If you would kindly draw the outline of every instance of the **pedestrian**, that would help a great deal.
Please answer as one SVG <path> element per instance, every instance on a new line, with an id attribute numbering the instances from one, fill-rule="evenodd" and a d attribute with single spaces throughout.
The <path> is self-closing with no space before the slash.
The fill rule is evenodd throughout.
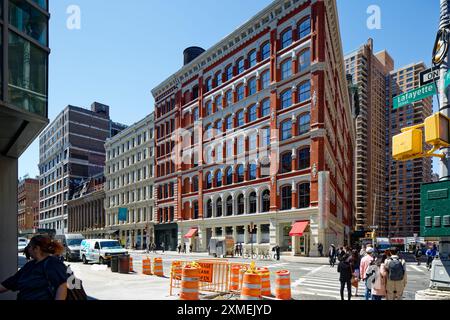
<path id="1" fill-rule="evenodd" d="M 420 245 L 418 245 L 418 247 L 417 245 L 414 253 L 417 264 L 418 265 L 420 265 L 421 261 L 420 260 L 422 255 L 422 251 L 420 247 Z"/>
<path id="2" fill-rule="evenodd" d="M 55 256 L 61 254 L 64 249 L 62 245 L 48 236 L 39 235 L 32 238 L 26 249 L 32 259 L 20 269 L 17 273 L 0 284 L 0 293 L 11 291 L 15 292 L 18 291 L 17 300 L 66 300 L 67 294 L 67 282 L 68 276 L 66 266 Z"/>
<path id="3" fill-rule="evenodd" d="M 400 259 L 398 255 L 398 249 L 394 247 L 391 250 L 391 257 L 385 260 L 385 265 L 387 273 L 386 288 L 386 300 L 402 300 L 403 292 L 407 282 L 406 267 L 406 263 L 404 259 Z"/>
<path id="4" fill-rule="evenodd" d="M 186 243 L 183 243 L 183 253 L 186 254 Z"/>
<path id="5" fill-rule="evenodd" d="M 193 251 L 193 246 L 194 245 L 190 244 L 190 253 L 194 252 Z"/>
<path id="6" fill-rule="evenodd" d="M 321 258 L 322 256 L 323 258 L 323 247 L 322 243 L 319 243 L 318 246 L 318 250 Z"/>
<path id="7" fill-rule="evenodd" d="M 280 249 L 281 249 L 279 245 L 278 244 L 274 247 L 275 251 L 275 256 L 277 261 L 281 260 L 280 259 Z"/>
<path id="8" fill-rule="evenodd" d="M 340 274 L 339 280 L 341 285 L 340 290 L 341 300 L 345 300 L 344 297 L 344 292 L 345 286 L 347 286 L 348 298 L 348 300 L 351 300 L 351 296 L 352 290 L 351 288 L 352 272 L 349 258 L 351 257 L 347 254 L 344 259 L 339 262 L 337 270 Z"/>
<path id="9" fill-rule="evenodd" d="M 336 260 L 336 253 L 337 255 L 336 249 L 334 244 L 331 244 L 328 251 L 329 261 L 330 267 L 334 267 Z"/>
<path id="10" fill-rule="evenodd" d="M 432 262 L 436 256 L 437 254 L 437 250 L 435 244 L 434 246 L 430 246 L 428 250 L 426 251 L 427 261 L 427 266 L 428 270 L 431 270 L 432 266 Z"/>
<path id="11" fill-rule="evenodd" d="M 165 251 L 165 243 L 163 242 L 161 243 L 162 253 L 166 252 Z"/>
<path id="12" fill-rule="evenodd" d="M 179 255 L 181 252 L 181 244 L 178 244 L 177 248 Z"/>
<path id="13" fill-rule="evenodd" d="M 358 296 L 359 283 L 360 279 L 360 259 L 358 251 L 355 249 L 350 252 L 352 252 L 351 259 L 351 264 L 353 276 L 352 281 L 352 287 L 355 287 L 356 291 L 354 296 Z"/>
<path id="14" fill-rule="evenodd" d="M 379 256 L 376 261 L 375 264 L 375 275 L 372 288 L 372 300 L 382 300 L 382 298 L 386 297 L 386 289 L 387 273 L 385 265 L 385 260 L 386 262 L 387 257 L 384 253 L 383 255 Z"/>
<path id="15" fill-rule="evenodd" d="M 366 273 L 369 267 L 372 263 L 374 259 L 373 257 L 374 249 L 371 247 L 367 246 L 366 249 L 366 256 L 365 256 L 361 258 L 360 269 L 361 279 L 365 282 L 366 286 L 365 295 L 365 300 L 370 300 L 371 298 L 371 292 L 370 285 L 367 285 L 367 277 Z"/>

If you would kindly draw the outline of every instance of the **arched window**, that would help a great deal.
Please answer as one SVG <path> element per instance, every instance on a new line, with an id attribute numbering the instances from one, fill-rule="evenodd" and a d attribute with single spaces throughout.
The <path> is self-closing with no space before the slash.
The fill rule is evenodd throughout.
<path id="1" fill-rule="evenodd" d="M 301 135 L 309 132 L 310 130 L 310 114 L 304 114 L 306 115 L 302 115 L 299 119 L 299 123 L 298 127 L 299 135 Z"/>
<path id="2" fill-rule="evenodd" d="M 301 39 L 307 36 L 311 33 L 311 22 L 309 17 L 301 22 L 300 23 L 298 29 L 299 35 L 299 39 Z"/>
<path id="3" fill-rule="evenodd" d="M 233 104 L 232 95 L 232 91 L 230 90 L 228 90 L 225 95 L 226 105 L 227 107 L 231 106 L 232 102 Z"/>
<path id="4" fill-rule="evenodd" d="M 308 148 L 303 148 L 298 151 L 298 169 L 301 170 L 306 169 L 310 167 L 310 149 Z"/>
<path id="5" fill-rule="evenodd" d="M 244 99 L 245 95 L 244 96 L 245 90 L 244 92 L 244 87 L 242 84 L 238 86 L 236 90 L 237 90 L 237 101 L 240 101 Z"/>
<path id="6" fill-rule="evenodd" d="M 237 175 L 237 180 L 240 184 L 240 182 L 244 182 L 244 166 L 242 165 L 238 165 L 236 169 Z"/>
<path id="7" fill-rule="evenodd" d="M 232 79 L 233 77 L 233 67 L 234 66 L 230 65 L 226 68 L 226 81 L 228 81 Z"/>
<path id="8" fill-rule="evenodd" d="M 270 99 L 266 99 L 261 102 L 261 115 L 262 117 L 269 116 L 270 114 Z"/>
<path id="9" fill-rule="evenodd" d="M 193 119 L 194 121 L 198 121 L 199 119 L 199 112 L 198 108 L 194 108 L 192 113 L 193 115 Z"/>
<path id="10" fill-rule="evenodd" d="M 264 190 L 261 197 L 262 208 L 261 212 L 269 212 L 270 210 L 270 191 L 268 190 Z"/>
<path id="11" fill-rule="evenodd" d="M 217 217 L 221 217 L 223 214 L 223 207 L 222 200 L 223 199 L 219 198 L 216 203 L 216 215 Z"/>
<path id="12" fill-rule="evenodd" d="M 261 52 L 262 60 L 268 59 L 270 56 L 270 42 L 265 42 L 261 47 Z"/>
<path id="13" fill-rule="evenodd" d="M 216 182 L 216 186 L 219 187 L 223 186 L 222 185 L 222 172 L 223 171 L 219 170 L 216 172 L 216 176 L 215 178 Z"/>
<path id="14" fill-rule="evenodd" d="M 226 215 L 229 216 L 233 215 L 233 201 L 232 196 L 228 196 L 228 197 L 226 201 Z"/>
<path id="15" fill-rule="evenodd" d="M 211 124 L 209 124 L 205 126 L 205 131 L 204 138 L 207 139 L 211 138 L 212 136 L 211 128 L 212 128 Z"/>
<path id="16" fill-rule="evenodd" d="M 199 217 L 198 202 L 199 201 L 194 201 L 193 204 L 194 213 L 193 215 L 193 219 L 198 219 Z"/>
<path id="17" fill-rule="evenodd" d="M 282 186 L 281 194 L 282 206 L 281 210 L 290 210 L 292 207 L 292 187 L 290 186 L 284 186 L 283 188 Z"/>
<path id="18" fill-rule="evenodd" d="M 212 200 L 208 200 L 207 202 L 206 209 L 206 218 L 212 218 Z"/>
<path id="19" fill-rule="evenodd" d="M 249 64 L 250 68 L 256 65 L 257 63 L 257 57 L 256 50 L 252 50 L 249 54 L 248 56 Z"/>
<path id="20" fill-rule="evenodd" d="M 266 89 L 269 88 L 270 84 L 270 72 L 271 71 L 267 70 L 266 71 L 262 73 L 261 78 L 261 85 L 262 89 Z"/>
<path id="21" fill-rule="evenodd" d="M 262 128 L 260 131 L 260 143 L 262 147 L 268 147 L 270 144 L 270 128 Z"/>
<path id="22" fill-rule="evenodd" d="M 257 110 L 256 105 L 251 105 L 249 108 L 249 122 L 251 122 L 257 120 Z"/>
<path id="23" fill-rule="evenodd" d="M 212 113 L 212 103 L 213 102 L 209 101 L 205 104 L 205 111 L 207 116 L 211 115 Z"/>
<path id="24" fill-rule="evenodd" d="M 238 111 L 236 115 L 237 115 L 237 127 L 245 125 L 244 124 L 244 114 L 243 110 L 239 110 L 241 111 Z"/>
<path id="25" fill-rule="evenodd" d="M 292 61 L 289 59 L 285 61 L 281 64 L 281 80 L 284 80 L 289 78 L 292 74 Z"/>
<path id="26" fill-rule="evenodd" d="M 232 116 L 227 116 L 225 119 L 226 123 L 225 121 L 225 129 L 227 130 L 231 130 L 233 127 L 233 121 Z"/>
<path id="27" fill-rule="evenodd" d="M 257 135 L 255 134 L 251 134 L 249 137 L 249 151 L 253 151 L 257 149 Z"/>
<path id="28" fill-rule="evenodd" d="M 299 208 L 308 208 L 310 205 L 310 184 L 308 183 L 303 183 L 305 184 L 300 184 L 298 187 L 298 192 Z"/>
<path id="29" fill-rule="evenodd" d="M 291 138 L 292 136 L 292 124 L 291 120 L 287 120 L 281 124 L 281 141 L 287 140 Z"/>
<path id="30" fill-rule="evenodd" d="M 290 107 L 292 104 L 292 93 L 291 89 L 284 91 L 281 95 L 281 109 L 284 109 Z"/>
<path id="31" fill-rule="evenodd" d="M 308 81 L 299 85 L 298 90 L 298 98 L 299 102 L 303 102 L 308 100 L 311 96 L 310 95 L 310 82 Z"/>
<path id="32" fill-rule="evenodd" d="M 211 173 L 208 172 L 206 176 L 206 189 L 211 189 L 212 187 L 212 177 Z"/>
<path id="33" fill-rule="evenodd" d="M 252 95 L 256 93 L 257 91 L 256 82 L 256 78 L 253 78 L 248 81 L 249 96 L 250 95 Z"/>
<path id="34" fill-rule="evenodd" d="M 233 182 L 233 174 L 231 166 L 230 168 L 229 166 L 226 170 L 226 183 L 227 185 L 231 185 Z"/>
<path id="35" fill-rule="evenodd" d="M 280 169 L 281 173 L 287 173 L 292 171 L 292 156 L 291 152 L 286 152 L 288 153 L 284 153 L 281 157 L 281 167 Z"/>
<path id="36" fill-rule="evenodd" d="M 222 74 L 220 70 L 217 74 L 216 72 L 215 78 L 216 86 L 220 86 L 222 83 Z"/>
<path id="37" fill-rule="evenodd" d="M 257 197 L 255 192 L 251 192 L 249 196 L 249 212 L 250 214 L 258 212 L 257 211 Z"/>
<path id="38" fill-rule="evenodd" d="M 234 150 L 234 142 L 231 140 L 227 140 L 226 143 L 226 158 L 231 158 L 233 156 Z"/>
<path id="39" fill-rule="evenodd" d="M 291 29 L 289 29 L 285 31 L 281 34 L 281 49 L 282 49 L 286 48 L 292 44 L 292 33 Z"/>
<path id="40" fill-rule="evenodd" d="M 184 193 L 190 193 L 190 182 L 189 178 L 185 178 L 184 180 L 183 189 Z"/>
<path id="41" fill-rule="evenodd" d="M 205 83 L 205 88 L 206 92 L 209 92 L 212 88 L 212 78 L 208 78 Z"/>
<path id="42" fill-rule="evenodd" d="M 223 108 L 222 103 L 222 96 L 220 95 L 216 97 L 215 100 L 216 110 L 221 110 Z"/>
<path id="43" fill-rule="evenodd" d="M 192 179 L 193 187 L 193 191 L 196 192 L 198 191 L 198 177 L 193 177 Z"/>
<path id="44" fill-rule="evenodd" d="M 238 215 L 240 215 L 244 214 L 245 209 L 244 202 L 244 195 L 242 194 L 240 194 L 237 199 L 238 213 Z"/>
<path id="45" fill-rule="evenodd" d="M 237 139 L 237 155 L 240 155 L 244 153 L 245 151 L 245 140 L 244 136 L 239 136 Z"/>
<path id="46" fill-rule="evenodd" d="M 237 62 L 236 64 L 237 66 L 237 74 L 240 74 L 245 71 L 245 67 L 244 58 L 240 58 Z"/>
<path id="47" fill-rule="evenodd" d="M 215 128 L 217 132 L 217 134 L 221 134 L 224 132 L 222 131 L 223 123 L 221 119 L 217 121 L 215 125 Z"/>
<path id="48" fill-rule="evenodd" d="M 221 144 L 217 144 L 215 148 L 215 158 L 216 164 L 219 163 L 221 163 L 223 159 L 223 146 Z"/>
<path id="49" fill-rule="evenodd" d="M 306 49 L 306 50 L 299 54 L 299 72 L 301 72 L 305 70 L 309 67 L 311 62 L 310 53 L 310 49 Z"/>
<path id="50" fill-rule="evenodd" d="M 256 175 L 257 173 L 257 168 L 256 164 L 250 164 L 249 167 L 249 180 L 254 180 L 258 177 Z"/>

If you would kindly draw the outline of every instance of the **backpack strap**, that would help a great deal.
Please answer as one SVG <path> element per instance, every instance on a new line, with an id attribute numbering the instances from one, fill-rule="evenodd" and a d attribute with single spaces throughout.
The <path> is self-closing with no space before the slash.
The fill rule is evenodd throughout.
<path id="1" fill-rule="evenodd" d="M 52 284 L 51 283 L 48 276 L 47 269 L 48 261 L 49 257 L 47 257 L 44 262 L 43 269 L 44 267 L 44 274 L 48 284 L 48 289 L 53 299 L 54 299 L 56 295 L 56 291 Z"/>

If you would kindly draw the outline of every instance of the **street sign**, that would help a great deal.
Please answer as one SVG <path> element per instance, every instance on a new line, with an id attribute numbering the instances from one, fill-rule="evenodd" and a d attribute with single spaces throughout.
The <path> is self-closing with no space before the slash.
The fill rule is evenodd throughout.
<path id="1" fill-rule="evenodd" d="M 434 84 L 430 84 L 428 85 L 422 86 L 418 88 L 400 95 L 393 98 L 394 100 L 394 104 L 393 109 L 396 109 L 410 104 L 414 102 L 422 100 L 426 98 L 434 95 L 437 94 L 436 86 Z"/>
<path id="2" fill-rule="evenodd" d="M 440 69 L 432 68 L 430 68 L 420 73 L 420 86 L 423 86 L 434 82 L 435 81 L 437 82 L 440 78 Z"/>
<path id="3" fill-rule="evenodd" d="M 373 226 L 369 226 L 370 229 L 377 229 L 380 227 L 377 225 Z"/>

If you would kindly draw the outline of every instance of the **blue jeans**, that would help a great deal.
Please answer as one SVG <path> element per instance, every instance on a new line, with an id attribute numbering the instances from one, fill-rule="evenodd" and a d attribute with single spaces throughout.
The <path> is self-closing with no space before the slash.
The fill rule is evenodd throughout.
<path id="1" fill-rule="evenodd" d="M 371 289 L 369 289 L 366 285 L 365 296 L 365 300 L 371 300 L 371 295 L 372 297 L 371 293 Z"/>
<path id="2" fill-rule="evenodd" d="M 383 297 L 381 296 L 376 295 L 372 295 L 372 300 L 374 300 L 381 301 Z"/>

